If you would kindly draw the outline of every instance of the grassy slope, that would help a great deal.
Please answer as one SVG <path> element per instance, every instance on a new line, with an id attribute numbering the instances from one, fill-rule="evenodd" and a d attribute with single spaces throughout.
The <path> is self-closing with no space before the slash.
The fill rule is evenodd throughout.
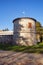
<path id="1" fill-rule="evenodd" d="M 18 52 L 22 52 L 35 53 L 43 53 L 43 43 L 38 44 L 33 46 L 27 46 L 29 47 L 23 46 L 17 46 L 7 45 L 9 44 L 4 45 L 0 44 L 0 50 L 10 50 Z"/>

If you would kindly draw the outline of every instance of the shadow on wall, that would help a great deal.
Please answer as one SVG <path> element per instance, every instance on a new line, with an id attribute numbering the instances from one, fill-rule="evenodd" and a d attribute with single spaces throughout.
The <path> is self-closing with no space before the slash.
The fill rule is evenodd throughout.
<path id="1" fill-rule="evenodd" d="M 14 25 L 14 36 L 13 41 L 14 39 L 14 44 L 19 45 L 20 45 L 21 39 L 24 37 L 20 36 L 20 31 L 22 30 L 23 26 L 24 25 L 22 25 L 18 22 L 22 20 L 20 18 L 18 21 L 17 19 L 17 23 L 15 20 Z"/>
<path id="2" fill-rule="evenodd" d="M 0 35 L 0 43 L 3 44 L 12 44 L 13 40 L 13 35 Z"/>
<path id="3" fill-rule="evenodd" d="M 20 24 L 21 19 L 20 19 L 14 22 L 14 37 L 13 40 L 14 40 L 14 44 L 17 44 L 17 45 L 26 45 L 27 46 L 29 45 L 29 41 L 26 40 L 29 39 L 29 38 L 26 38 L 20 35 L 20 33 L 23 33 L 22 28 L 24 28 L 24 26 L 22 24 Z M 33 39 L 32 38 L 30 38 L 33 45 Z M 31 37 L 33 36 L 31 32 Z"/>

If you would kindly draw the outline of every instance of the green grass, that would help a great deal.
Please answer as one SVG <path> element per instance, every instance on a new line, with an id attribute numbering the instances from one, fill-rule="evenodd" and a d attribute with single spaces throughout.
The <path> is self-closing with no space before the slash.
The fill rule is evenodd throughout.
<path id="1" fill-rule="evenodd" d="M 14 45 L 2 44 L 0 42 L 0 50 L 10 50 L 18 52 L 22 52 L 31 53 L 43 53 L 43 43 L 37 44 L 38 45 L 28 46 L 20 46 Z"/>

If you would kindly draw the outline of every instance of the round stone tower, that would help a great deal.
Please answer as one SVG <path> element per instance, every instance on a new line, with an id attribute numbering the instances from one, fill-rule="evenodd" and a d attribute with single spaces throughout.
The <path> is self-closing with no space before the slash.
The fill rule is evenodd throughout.
<path id="1" fill-rule="evenodd" d="M 36 43 L 36 24 L 35 26 L 36 20 L 35 19 L 27 17 L 23 17 L 21 18 L 17 18 L 13 20 L 13 26 L 14 24 L 13 32 L 14 30 L 13 35 L 13 43 L 18 45 L 22 45 L 29 46 L 37 44 Z"/>

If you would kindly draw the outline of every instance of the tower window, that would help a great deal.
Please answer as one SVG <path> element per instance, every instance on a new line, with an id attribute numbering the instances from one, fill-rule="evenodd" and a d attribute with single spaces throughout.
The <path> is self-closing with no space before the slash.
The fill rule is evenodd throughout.
<path id="1" fill-rule="evenodd" d="M 32 23 L 28 23 L 28 28 L 32 28 Z"/>

